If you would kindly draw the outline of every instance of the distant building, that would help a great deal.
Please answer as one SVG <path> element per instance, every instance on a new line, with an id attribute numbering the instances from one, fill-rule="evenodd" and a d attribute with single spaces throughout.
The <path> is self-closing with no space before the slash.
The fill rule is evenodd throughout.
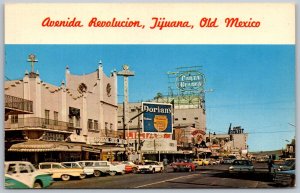
<path id="1" fill-rule="evenodd" d="M 19 80 L 15 80 L 5 81 L 5 95 L 11 97 L 6 97 L 5 102 L 14 106 L 21 104 L 20 101 L 27 100 L 32 102 L 32 112 L 29 114 L 6 113 L 5 126 L 6 160 L 28 160 L 37 163 L 43 161 L 61 161 L 87 159 L 106 159 L 107 154 L 122 152 L 125 150 L 122 146 L 125 142 L 117 130 L 117 113 L 118 109 L 117 100 L 117 77 L 114 71 L 108 78 L 104 73 L 101 64 L 96 71 L 92 73 L 84 75 L 75 75 L 71 74 L 69 68 L 66 68 L 65 75 L 66 82 L 62 82 L 60 86 L 56 86 L 42 81 L 38 72 L 26 72 L 23 78 Z"/>
<path id="2" fill-rule="evenodd" d="M 247 133 L 244 133 L 244 129 L 243 129 L 239 126 L 235 127 L 234 126 L 232 130 L 230 126 L 230 128 L 227 134 L 223 134 L 209 133 L 205 135 L 206 140 L 206 144 L 212 156 L 225 156 L 231 154 L 239 155 L 245 157 L 248 152 L 248 147 L 247 143 L 248 135 Z"/>

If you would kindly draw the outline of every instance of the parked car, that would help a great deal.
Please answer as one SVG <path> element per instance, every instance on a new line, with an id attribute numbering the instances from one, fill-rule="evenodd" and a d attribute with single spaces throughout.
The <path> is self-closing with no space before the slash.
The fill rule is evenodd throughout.
<path id="1" fill-rule="evenodd" d="M 163 164 L 160 163 L 156 161 L 146 160 L 141 164 L 137 165 L 137 173 L 150 173 L 163 172 L 164 168 Z"/>
<path id="2" fill-rule="evenodd" d="M 93 174 L 96 178 L 97 177 L 104 175 L 109 174 L 110 170 L 110 166 L 105 162 L 99 161 L 78 161 L 78 162 L 82 167 L 87 168 L 94 170 Z"/>
<path id="3" fill-rule="evenodd" d="M 62 165 L 66 167 L 67 168 L 82 168 L 85 175 L 88 176 L 93 175 L 94 173 L 94 169 L 90 167 L 85 167 L 80 165 L 79 162 L 62 162 Z"/>
<path id="4" fill-rule="evenodd" d="M 290 170 L 283 171 L 279 171 L 275 173 L 274 180 L 274 182 L 278 185 L 294 187 L 295 185 L 295 180 L 296 176 L 295 171 L 295 163 L 294 163 Z"/>
<path id="5" fill-rule="evenodd" d="M 131 166 L 131 172 L 133 173 L 137 173 L 137 165 L 130 161 L 123 161 L 122 163 L 126 164 L 127 166 Z M 125 170 L 126 174 L 128 172 L 130 173 L 130 171 L 128 171 L 130 169 L 126 168 Z"/>
<path id="6" fill-rule="evenodd" d="M 47 172 L 51 174 L 52 174 L 52 178 L 57 179 L 63 179 L 61 180 L 66 181 L 70 180 L 71 177 L 77 177 L 81 179 L 84 179 L 86 176 L 82 168 L 67 168 L 60 163 L 54 162 L 42 162 L 44 163 L 39 163 L 38 167 L 40 171 Z"/>
<path id="7" fill-rule="evenodd" d="M 188 172 L 195 171 L 196 169 L 196 165 L 194 163 L 181 161 L 182 162 L 174 162 L 172 165 L 174 173 L 175 172 L 180 171 L 184 171 Z"/>
<path id="8" fill-rule="evenodd" d="M 120 174 L 122 175 L 126 173 L 126 164 L 124 164 L 120 162 L 108 162 L 106 163 L 110 166 L 110 170 L 109 174 L 112 176 L 117 175 L 115 174 Z M 103 162 L 105 162 L 104 160 Z"/>
<path id="9" fill-rule="evenodd" d="M 234 160 L 232 164 L 229 168 L 229 173 L 245 173 L 254 172 L 255 170 L 253 165 L 251 161 L 249 160 Z"/>
<path id="10" fill-rule="evenodd" d="M 51 174 L 39 171 L 29 162 L 19 161 L 9 161 L 11 162 L 6 162 L 4 163 L 5 177 L 5 188 L 13 189 L 17 189 L 22 188 L 20 189 L 29 188 L 45 188 L 51 185 L 53 181 Z"/>

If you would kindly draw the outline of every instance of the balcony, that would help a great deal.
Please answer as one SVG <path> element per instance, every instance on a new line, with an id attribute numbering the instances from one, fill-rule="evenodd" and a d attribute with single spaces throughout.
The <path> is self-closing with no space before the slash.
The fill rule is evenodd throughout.
<path id="1" fill-rule="evenodd" d="M 71 132 L 75 129 L 72 123 L 64 122 L 61 121 L 48 119 L 35 117 L 31 117 L 29 118 L 18 118 L 18 119 L 15 123 L 11 123 L 11 121 L 9 120 L 5 122 L 5 128 L 6 130 L 13 129 L 18 129 L 18 130 L 22 129 L 26 130 L 37 129 L 45 129 L 58 131 L 62 131 Z"/>
<path id="2" fill-rule="evenodd" d="M 6 116 L 12 114 L 32 114 L 33 112 L 33 103 L 32 101 L 17 97 L 9 95 L 5 95 L 5 114 Z"/>
<path id="3" fill-rule="evenodd" d="M 105 130 L 100 130 L 100 136 L 114 138 L 123 138 L 123 132 L 121 131 Z"/>

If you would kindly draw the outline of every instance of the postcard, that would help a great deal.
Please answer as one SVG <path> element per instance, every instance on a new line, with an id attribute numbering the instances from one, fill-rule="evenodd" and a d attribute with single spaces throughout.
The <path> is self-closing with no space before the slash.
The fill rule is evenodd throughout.
<path id="1" fill-rule="evenodd" d="M 5 96 L 4 143 L 5 189 L 41 188 L 46 189 L 191 189 L 258 188 L 286 189 L 295 186 L 295 143 L 296 139 L 295 64 L 295 5 L 290 3 L 26 3 L 5 3 L 5 26 L 4 90 Z"/>

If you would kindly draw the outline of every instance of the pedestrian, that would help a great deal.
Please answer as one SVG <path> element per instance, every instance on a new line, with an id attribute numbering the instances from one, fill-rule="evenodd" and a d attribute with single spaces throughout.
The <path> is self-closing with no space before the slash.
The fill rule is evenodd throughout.
<path id="1" fill-rule="evenodd" d="M 167 171 L 168 159 L 165 157 L 163 160 L 164 171 L 166 172 Z"/>
<path id="2" fill-rule="evenodd" d="M 274 159 L 273 161 L 272 156 L 269 156 L 268 165 L 268 169 L 270 174 L 271 172 L 271 170 L 274 163 Z"/>

